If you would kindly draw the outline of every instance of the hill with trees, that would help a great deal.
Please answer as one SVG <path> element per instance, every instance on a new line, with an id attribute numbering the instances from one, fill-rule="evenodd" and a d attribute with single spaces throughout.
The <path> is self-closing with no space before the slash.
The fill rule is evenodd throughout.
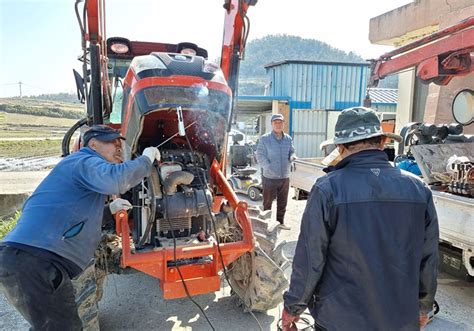
<path id="1" fill-rule="evenodd" d="M 37 100 L 54 101 L 65 102 L 67 103 L 80 104 L 80 103 L 76 94 L 68 93 L 56 93 L 54 94 L 44 94 L 22 97 L 24 98 L 32 100 Z"/>
<path id="2" fill-rule="evenodd" d="M 327 61 L 336 62 L 367 63 L 360 55 L 353 52 L 348 53 L 344 51 L 331 46 L 329 44 L 313 39 L 307 39 L 296 36 L 286 35 L 269 35 L 262 38 L 253 40 L 248 42 L 246 47 L 245 60 L 241 62 L 240 72 L 239 91 L 239 95 L 263 95 L 265 84 L 268 83 L 264 66 L 270 63 L 285 60 Z M 391 78 L 381 81 L 381 87 L 397 87 L 397 80 L 395 76 L 395 81 Z"/>

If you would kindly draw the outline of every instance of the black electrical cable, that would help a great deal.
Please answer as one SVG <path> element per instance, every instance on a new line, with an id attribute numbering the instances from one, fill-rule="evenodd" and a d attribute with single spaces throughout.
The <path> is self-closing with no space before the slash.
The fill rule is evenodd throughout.
<path id="1" fill-rule="evenodd" d="M 150 235 L 154 219 L 156 212 L 156 204 L 155 197 L 156 195 L 154 191 L 153 184 L 151 183 L 153 174 L 152 173 L 148 179 L 148 189 L 151 196 L 151 198 L 153 202 L 151 205 L 150 209 L 150 213 L 144 233 L 138 244 L 139 247 L 143 246 Z"/>
<path id="2" fill-rule="evenodd" d="M 165 192 L 163 192 L 163 186 L 161 186 L 162 194 L 165 200 L 164 207 L 165 205 L 165 216 L 169 225 L 173 240 L 173 261 L 180 277 L 186 294 L 189 300 L 200 310 L 210 326 L 213 331 L 215 331 L 215 329 L 202 307 L 194 300 L 190 294 L 177 262 L 177 257 L 176 250 L 177 248 L 176 239 L 172 225 L 171 221 L 168 214 L 168 203 L 167 196 Z M 160 181 L 163 182 L 163 179 L 159 171 L 157 170 Z"/>
<path id="3" fill-rule="evenodd" d="M 263 331 L 263 329 L 259 321 L 253 312 L 249 308 L 246 303 L 238 294 L 233 288 L 230 282 L 228 277 L 226 268 L 220 246 L 219 238 L 218 238 L 216 225 L 213 213 L 207 195 L 205 195 L 205 198 L 212 224 L 213 224 L 215 238 L 217 242 L 217 246 L 224 274 L 227 282 L 231 288 L 234 293 L 238 296 L 242 302 L 246 307 L 251 315 L 257 323 L 259 327 L 259 329 Z M 198 170 L 198 168 L 195 162 L 194 151 L 187 135 L 185 134 L 186 141 L 191 152 L 191 160 L 195 169 Z M 201 176 L 198 176 L 198 181 L 199 179 L 201 185 L 204 190 L 206 189 L 208 184 L 206 179 L 204 176 L 204 183 L 202 180 Z"/>
<path id="4" fill-rule="evenodd" d="M 308 330 L 308 328 L 315 330 L 316 329 L 315 324 L 311 322 L 310 318 L 312 318 L 312 316 L 311 315 L 307 313 L 302 313 L 304 314 L 301 314 L 299 319 L 297 323 L 300 324 L 304 325 L 304 329 L 301 330 Z M 283 330 L 282 319 L 280 318 L 277 323 L 277 329 L 278 331 L 282 331 Z M 307 317 L 304 316 L 309 316 Z"/>

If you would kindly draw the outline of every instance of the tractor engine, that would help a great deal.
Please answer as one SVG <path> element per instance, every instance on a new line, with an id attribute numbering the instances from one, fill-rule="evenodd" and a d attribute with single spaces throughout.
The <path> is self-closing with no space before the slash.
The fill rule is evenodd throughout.
<path id="1" fill-rule="evenodd" d="M 179 150 L 165 150 L 161 152 L 162 162 L 156 166 L 151 176 L 135 189 L 138 194 L 134 194 L 134 205 L 140 206 L 136 210 L 134 219 L 139 221 L 134 227 L 135 242 L 139 244 L 138 246 L 151 245 L 158 247 L 171 245 L 171 238 L 189 241 L 203 241 L 207 236 L 210 219 L 210 206 L 212 199 L 212 192 L 207 188 L 209 163 L 208 156 L 204 153 L 181 149 Z"/>

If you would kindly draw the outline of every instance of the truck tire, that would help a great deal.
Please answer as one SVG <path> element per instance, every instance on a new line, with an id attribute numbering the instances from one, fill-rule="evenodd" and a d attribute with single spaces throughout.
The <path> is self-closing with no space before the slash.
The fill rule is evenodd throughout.
<path id="1" fill-rule="evenodd" d="M 305 191 L 297 188 L 294 188 L 294 199 L 298 201 L 301 200 L 306 200 L 308 197 L 308 192 Z"/>
<path id="2" fill-rule="evenodd" d="M 102 287 L 105 276 L 99 280 L 96 276 L 95 262 L 85 269 L 77 278 L 72 280 L 76 299 L 76 304 L 79 316 L 82 322 L 82 330 L 87 331 L 100 331 L 99 322 L 98 300 L 99 301 L 98 295 L 102 296 Z"/>
<path id="3" fill-rule="evenodd" d="M 282 248 L 285 243 L 284 241 L 278 241 L 278 232 L 279 234 L 278 222 L 272 221 L 268 219 L 269 213 L 263 213 L 259 210 L 249 210 L 251 217 L 252 224 L 257 246 L 253 252 L 247 253 L 242 256 L 229 266 L 228 276 L 233 292 L 238 304 L 243 307 L 245 311 L 249 311 L 264 312 L 277 306 L 281 303 L 283 298 L 282 294 L 288 287 L 288 281 L 285 275 L 284 271 L 289 265 L 289 261 L 284 257 Z"/>

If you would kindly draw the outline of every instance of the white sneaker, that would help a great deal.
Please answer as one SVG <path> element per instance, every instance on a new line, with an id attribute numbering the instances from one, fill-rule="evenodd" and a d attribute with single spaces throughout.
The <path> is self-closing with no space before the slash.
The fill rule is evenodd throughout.
<path id="1" fill-rule="evenodd" d="M 283 230 L 291 230 L 291 227 L 288 226 L 284 224 L 280 224 L 278 227 Z"/>

